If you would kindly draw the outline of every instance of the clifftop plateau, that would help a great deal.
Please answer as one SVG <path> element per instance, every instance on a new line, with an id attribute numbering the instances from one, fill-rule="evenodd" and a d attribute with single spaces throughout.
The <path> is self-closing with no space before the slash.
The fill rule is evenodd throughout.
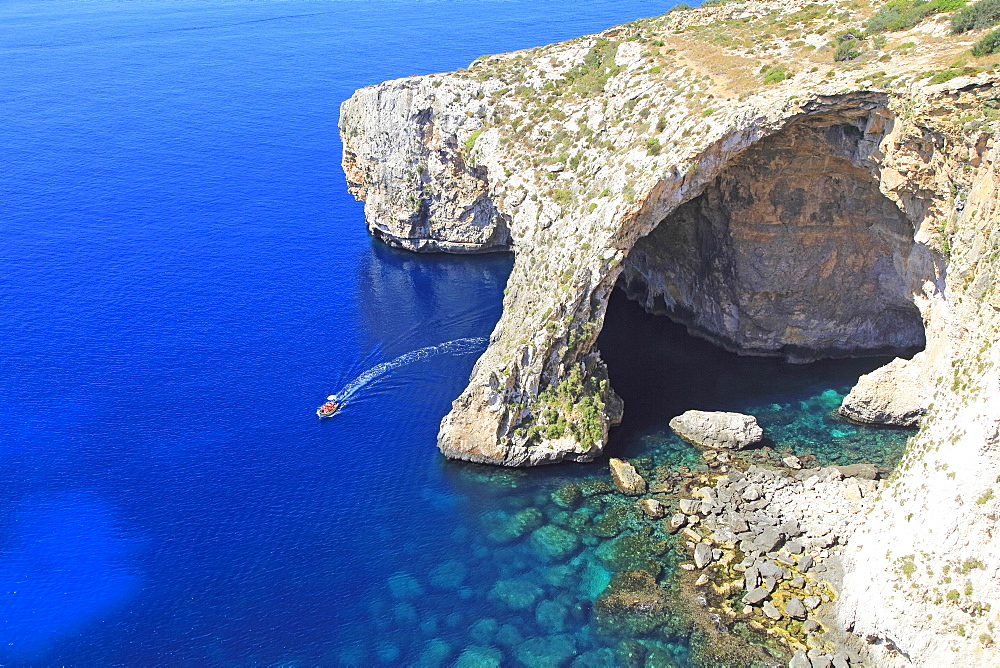
<path id="1" fill-rule="evenodd" d="M 510 250 L 516 255 L 500 320 L 462 395 L 442 422 L 438 446 L 449 457 L 514 467 L 598 457 L 623 409 L 595 345 L 611 290 L 619 286 L 651 312 L 670 316 L 694 333 L 741 354 L 780 356 L 798 363 L 828 357 L 891 353 L 901 358 L 863 378 L 841 410 L 853 420 L 920 426 L 898 470 L 860 522 L 843 554 L 847 573 L 837 613 L 843 626 L 869 641 L 873 665 L 1000 665 L 993 638 L 1000 630 L 1000 557 L 996 523 L 1000 506 L 1000 349 L 995 344 L 1000 321 L 997 149 L 993 136 L 1000 113 L 1000 56 L 969 52 L 990 29 L 952 33 L 950 22 L 961 2 L 932 2 L 909 29 L 865 32 L 876 12 L 908 3 L 763 0 L 678 10 L 555 45 L 481 58 L 459 72 L 399 79 L 360 90 L 342 107 L 343 162 L 352 194 L 364 201 L 369 230 L 387 243 L 411 250 L 471 253 Z"/>

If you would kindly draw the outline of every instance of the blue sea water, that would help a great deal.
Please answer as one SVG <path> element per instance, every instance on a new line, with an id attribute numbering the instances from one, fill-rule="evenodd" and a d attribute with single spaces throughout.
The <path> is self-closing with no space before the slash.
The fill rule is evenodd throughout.
<path id="1" fill-rule="evenodd" d="M 499 316 L 509 257 L 413 256 L 374 243 L 365 232 L 361 206 L 348 196 L 339 163 L 338 106 L 355 88 L 387 79 L 465 66 L 478 55 L 549 43 L 664 11 L 674 3 L 649 0 L 60 0 L 11 2 L 0 4 L 0 545 L 0 665 L 353 665 L 514 661 L 521 641 L 540 636 L 579 655 L 617 646 L 592 629 L 589 606 L 611 576 L 592 539 L 570 564 L 549 563 L 526 539 L 494 540 L 496 527 L 530 506 L 554 514 L 548 493 L 568 481 L 604 477 L 604 464 L 508 473 L 444 461 L 433 446 L 438 422 L 465 384 L 475 353 L 441 354 L 400 367 L 364 388 L 336 418 L 319 423 L 312 412 L 324 398 L 367 369 L 413 350 L 460 338 L 487 336 Z M 700 383 L 699 376 L 656 364 L 633 370 L 629 356 L 606 354 L 631 413 L 611 449 L 680 463 L 693 454 L 666 434 L 664 423 L 686 401 L 756 409 L 800 449 L 830 461 L 849 456 L 838 443 L 879 454 L 899 447 L 827 416 L 833 401 L 870 362 L 802 370 L 769 361 L 737 362 L 680 334 L 649 331 L 650 354 L 673 349 L 675 360 L 701 354 L 719 391 L 651 401 L 644 373 L 659 367 L 663 389 Z M 644 317 L 625 306 L 601 340 L 611 347 Z M 767 368 L 767 390 L 739 379 Z M 513 581 L 522 597 L 513 604 L 496 583 Z M 684 642 L 667 648 L 683 663 Z"/>

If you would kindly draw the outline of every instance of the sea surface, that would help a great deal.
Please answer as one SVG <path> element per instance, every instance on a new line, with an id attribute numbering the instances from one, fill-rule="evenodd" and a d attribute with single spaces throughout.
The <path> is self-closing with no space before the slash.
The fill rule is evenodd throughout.
<path id="1" fill-rule="evenodd" d="M 421 355 L 362 386 L 336 418 L 318 422 L 315 407 L 368 369 L 419 348 L 488 336 L 499 316 L 510 257 L 415 256 L 374 243 L 365 231 L 362 207 L 346 193 L 337 128 L 338 106 L 355 88 L 392 78 L 464 67 L 479 55 L 542 45 L 666 11 L 673 3 L 647 0 L 8 0 L 0 6 L 0 660 L 3 666 L 496 665 L 539 664 L 581 656 L 607 666 L 622 662 L 621 639 L 598 632 L 591 606 L 612 575 L 607 543 L 585 529 L 610 507 L 585 500 L 570 519 L 550 496 L 568 483 L 606 480 L 606 461 L 529 471 L 501 471 L 445 461 L 434 448 L 438 422 L 465 384 L 480 345 L 473 341 Z M 894 461 L 907 434 L 848 426 L 829 414 L 858 375 L 878 365 L 876 359 L 798 366 L 729 356 L 618 296 L 600 343 L 628 412 L 608 451 L 664 465 L 697 464 L 697 453 L 671 436 L 665 422 L 687 407 L 752 410 L 786 449 L 830 461 Z M 579 527 L 578 545 L 546 545 L 517 533 L 542 521 Z M 684 664 L 686 641 L 650 639 L 641 651 Z"/>

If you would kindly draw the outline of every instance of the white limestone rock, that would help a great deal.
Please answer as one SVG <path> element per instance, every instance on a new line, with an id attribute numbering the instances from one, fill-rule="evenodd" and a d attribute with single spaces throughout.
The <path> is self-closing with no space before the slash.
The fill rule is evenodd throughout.
<path id="1" fill-rule="evenodd" d="M 739 413 L 727 412 L 689 410 L 669 421 L 669 426 L 681 439 L 700 447 L 713 448 L 744 449 L 760 443 L 763 439 L 764 434 L 755 417 Z"/>

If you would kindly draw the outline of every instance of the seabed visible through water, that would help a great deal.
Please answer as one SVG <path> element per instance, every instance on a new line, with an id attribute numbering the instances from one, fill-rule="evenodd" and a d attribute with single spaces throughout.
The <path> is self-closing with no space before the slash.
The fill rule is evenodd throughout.
<path id="1" fill-rule="evenodd" d="M 610 483 L 606 456 L 626 456 L 651 483 L 666 491 L 677 473 L 709 470 L 698 450 L 678 439 L 666 425 L 669 418 L 690 408 L 747 412 L 756 416 L 773 443 L 753 456 L 757 461 L 778 463 L 781 457 L 796 453 L 807 467 L 870 461 L 886 472 L 898 461 L 911 430 L 866 427 L 846 422 L 834 412 L 859 375 L 886 363 L 886 359 L 850 359 L 795 366 L 773 359 L 738 357 L 690 336 L 680 326 L 647 314 L 616 292 L 599 344 L 613 383 L 626 402 L 625 423 L 613 433 L 604 457 L 590 465 L 566 464 L 534 469 L 504 469 L 457 462 L 440 462 L 464 511 L 465 523 L 442 536 L 433 553 L 449 557 L 421 561 L 426 551 L 415 545 L 396 573 L 371 587 L 367 618 L 356 620 L 336 658 L 341 664 L 364 665 L 370 662 L 468 666 L 524 665 L 528 666 L 699 665 L 743 655 L 751 666 L 759 637 L 743 627 L 705 629 L 699 601 L 681 593 L 675 575 L 686 554 L 661 521 L 644 516 L 633 498 L 616 493 Z M 665 585 L 675 606 L 640 616 L 617 615 L 608 586 L 616 572 L 647 570 Z"/>

